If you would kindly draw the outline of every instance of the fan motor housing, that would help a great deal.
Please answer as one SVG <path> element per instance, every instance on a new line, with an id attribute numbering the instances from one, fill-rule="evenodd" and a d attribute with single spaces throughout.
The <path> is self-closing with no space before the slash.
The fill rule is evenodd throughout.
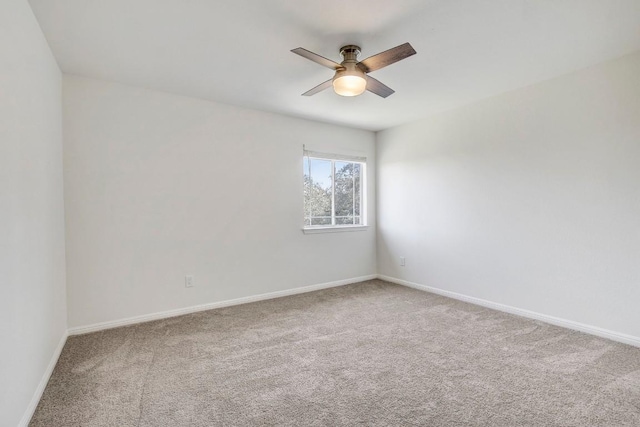
<path id="1" fill-rule="evenodd" d="M 340 53 L 344 60 L 343 62 L 357 62 L 357 58 L 361 52 L 360 46 L 355 45 L 347 45 L 340 48 Z"/>

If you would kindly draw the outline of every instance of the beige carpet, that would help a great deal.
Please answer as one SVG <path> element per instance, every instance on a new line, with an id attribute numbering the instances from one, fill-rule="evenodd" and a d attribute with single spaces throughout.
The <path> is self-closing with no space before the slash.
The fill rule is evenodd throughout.
<path id="1" fill-rule="evenodd" d="M 70 338 L 32 420 L 31 426 L 345 426 L 358 425 L 397 426 L 640 426 L 640 349 L 376 280 L 317 292 L 205 312 Z"/>

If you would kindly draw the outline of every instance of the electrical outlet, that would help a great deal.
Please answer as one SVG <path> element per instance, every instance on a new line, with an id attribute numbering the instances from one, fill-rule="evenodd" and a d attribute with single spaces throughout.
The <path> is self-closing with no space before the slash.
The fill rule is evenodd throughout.
<path id="1" fill-rule="evenodd" d="M 400 266 L 404 267 L 406 263 L 405 258 L 406 257 L 400 257 Z"/>
<path id="2" fill-rule="evenodd" d="M 194 281 L 193 276 L 189 275 L 186 275 L 185 278 L 185 287 L 190 288 L 190 287 L 194 287 Z"/>

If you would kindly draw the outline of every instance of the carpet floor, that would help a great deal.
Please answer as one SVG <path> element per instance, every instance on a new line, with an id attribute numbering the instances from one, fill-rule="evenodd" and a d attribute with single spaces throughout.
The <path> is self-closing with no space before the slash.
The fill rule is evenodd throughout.
<path id="1" fill-rule="evenodd" d="M 31 426 L 355 426 L 640 426 L 640 349 L 424 292 L 375 280 L 299 295 L 209 311 L 69 338 L 32 420 Z"/>

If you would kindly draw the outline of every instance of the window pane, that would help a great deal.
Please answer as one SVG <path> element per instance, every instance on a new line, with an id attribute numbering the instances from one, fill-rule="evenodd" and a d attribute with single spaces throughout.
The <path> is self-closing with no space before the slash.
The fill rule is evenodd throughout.
<path id="1" fill-rule="evenodd" d="M 311 220 L 311 225 L 313 226 L 326 225 L 332 225 L 331 219 L 330 215 L 326 217 L 312 217 Z"/>
<path id="2" fill-rule="evenodd" d="M 344 217 L 336 217 L 336 225 L 352 225 L 354 224 L 354 220 L 353 216 L 346 216 Z"/>
<path id="3" fill-rule="evenodd" d="M 311 158 L 305 158 L 304 163 L 304 203 L 305 217 L 310 219 L 310 225 L 331 225 L 331 161 Z M 328 217 L 328 223 L 326 222 Z"/>
<path id="4" fill-rule="evenodd" d="M 339 161 L 335 161 L 335 213 L 336 217 L 346 217 L 353 216 L 354 210 L 354 163 Z"/>

